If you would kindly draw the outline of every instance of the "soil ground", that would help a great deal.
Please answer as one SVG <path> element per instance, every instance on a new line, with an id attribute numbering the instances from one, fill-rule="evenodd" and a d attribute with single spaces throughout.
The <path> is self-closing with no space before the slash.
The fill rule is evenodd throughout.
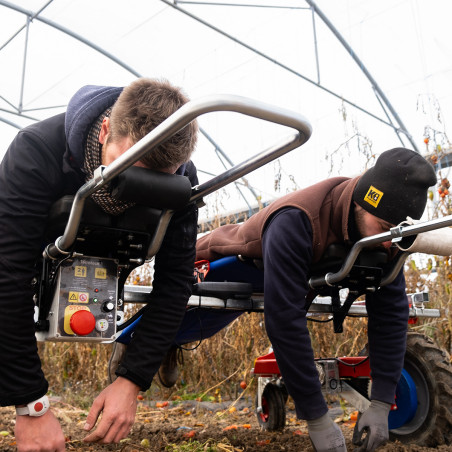
<path id="1" fill-rule="evenodd" d="M 178 403 L 170 402 L 140 402 L 134 427 L 128 437 L 119 444 L 111 445 L 88 444 L 83 442 L 84 433 L 82 429 L 88 412 L 66 404 L 56 398 L 52 402 L 52 408 L 60 421 L 67 439 L 66 450 L 79 452 L 90 451 L 118 451 L 122 452 L 165 451 L 173 452 L 180 451 L 234 452 L 245 451 L 273 452 L 280 451 L 312 451 L 305 423 L 296 419 L 289 402 L 285 429 L 281 432 L 265 432 L 260 429 L 251 402 L 243 400 L 236 401 L 235 406 L 231 403 L 215 403 L 188 401 Z M 14 423 L 14 410 L 9 407 L 0 408 L 0 452 L 15 452 Z M 354 423 L 347 419 L 347 412 L 338 407 L 331 407 L 330 414 L 340 426 L 346 439 L 348 452 L 354 450 L 351 440 Z M 398 452 L 452 451 L 452 446 L 440 446 L 436 448 L 421 447 L 416 445 L 404 445 L 397 442 L 380 447 L 377 451 Z"/>

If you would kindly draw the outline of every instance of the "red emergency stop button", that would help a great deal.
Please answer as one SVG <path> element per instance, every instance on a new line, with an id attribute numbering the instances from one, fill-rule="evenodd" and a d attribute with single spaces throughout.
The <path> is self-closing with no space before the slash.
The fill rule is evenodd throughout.
<path id="1" fill-rule="evenodd" d="M 70 319 L 70 327 L 75 334 L 82 336 L 87 335 L 92 332 L 95 327 L 95 323 L 96 323 L 94 315 L 90 311 L 86 310 L 79 310 L 72 315 Z"/>

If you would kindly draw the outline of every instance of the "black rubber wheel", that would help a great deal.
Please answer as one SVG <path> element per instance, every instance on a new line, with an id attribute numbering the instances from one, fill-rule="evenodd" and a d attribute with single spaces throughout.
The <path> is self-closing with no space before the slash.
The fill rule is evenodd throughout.
<path id="1" fill-rule="evenodd" d="M 262 430 L 269 431 L 274 431 L 284 429 L 286 418 L 285 402 L 286 400 L 283 391 L 276 385 L 272 383 L 268 383 L 264 389 L 262 397 L 262 412 L 256 412 L 259 425 Z M 256 395 L 256 408 L 258 405 Z"/>
<path id="2" fill-rule="evenodd" d="M 430 338 L 418 333 L 407 333 L 407 348 L 405 358 L 404 367 L 414 382 L 416 388 L 418 404 L 413 419 L 399 428 L 390 430 L 390 437 L 392 441 L 398 440 L 403 443 L 414 443 L 421 446 L 435 447 L 444 444 L 448 445 L 452 444 L 452 368 L 449 355 L 444 351 L 438 348 Z"/>
<path id="3" fill-rule="evenodd" d="M 278 385 L 279 388 L 282 394 L 284 403 L 285 404 L 287 403 L 289 396 L 286 386 L 285 386 L 283 382 L 280 386 Z"/>

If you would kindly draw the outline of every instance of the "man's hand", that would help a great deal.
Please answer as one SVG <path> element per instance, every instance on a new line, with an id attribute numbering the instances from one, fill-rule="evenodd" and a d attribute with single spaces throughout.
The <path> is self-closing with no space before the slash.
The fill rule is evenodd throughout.
<path id="1" fill-rule="evenodd" d="M 16 416 L 15 435 L 18 452 L 61 452 L 65 451 L 65 438 L 60 425 L 53 413 L 50 410 L 40 417 L 24 416 L 20 415 Z"/>
<path id="2" fill-rule="evenodd" d="M 368 409 L 359 417 L 354 429 L 353 440 L 353 444 L 361 446 L 355 449 L 355 452 L 371 452 L 380 446 L 384 444 L 389 440 L 388 423 L 388 417 L 391 406 L 391 404 L 379 401 L 372 400 Z M 364 433 L 368 433 L 367 434 L 363 440 Z"/>
<path id="3" fill-rule="evenodd" d="M 313 447 L 316 452 L 346 452 L 345 440 L 341 430 L 338 425 L 334 423 L 327 412 L 326 414 L 319 418 L 307 421 L 308 427 L 308 431 Z"/>
<path id="4" fill-rule="evenodd" d="M 99 396 L 94 401 L 87 418 L 84 430 L 89 431 L 93 428 L 101 412 L 103 413 L 101 420 L 95 430 L 84 439 L 85 442 L 116 443 L 127 436 L 131 429 L 135 419 L 137 404 L 137 396 L 140 390 L 138 386 L 123 377 L 118 377 L 114 382 L 101 392 Z"/>

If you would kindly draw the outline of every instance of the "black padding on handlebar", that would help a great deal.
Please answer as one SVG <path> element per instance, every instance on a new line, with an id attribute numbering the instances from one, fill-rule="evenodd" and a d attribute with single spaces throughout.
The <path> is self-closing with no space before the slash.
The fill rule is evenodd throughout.
<path id="1" fill-rule="evenodd" d="M 113 197 L 122 201 L 131 202 L 159 209 L 177 210 L 186 206 L 191 196 L 191 183 L 187 177 L 178 175 L 158 172 L 149 169 L 138 167 L 130 167 L 111 181 L 111 193 Z"/>

